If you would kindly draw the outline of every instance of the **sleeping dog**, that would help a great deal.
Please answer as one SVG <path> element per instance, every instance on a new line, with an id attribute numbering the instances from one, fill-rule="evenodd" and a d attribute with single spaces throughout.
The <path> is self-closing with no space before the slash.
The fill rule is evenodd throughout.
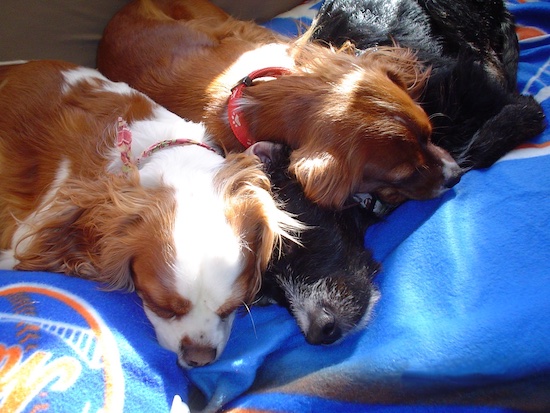
<path id="1" fill-rule="evenodd" d="M 266 162 L 274 193 L 261 164 L 246 154 L 231 154 L 225 160 L 214 151 L 203 125 L 185 121 L 124 84 L 110 82 L 96 71 L 61 62 L 39 61 L 0 68 L 0 136 L 0 268 L 61 272 L 99 281 L 109 289 L 137 289 L 161 344 L 177 353 L 181 366 L 194 367 L 210 363 L 220 355 L 228 337 L 236 308 L 254 297 L 261 272 L 265 272 L 263 294 L 289 306 L 310 343 L 327 344 L 364 325 L 379 294 L 371 281 L 379 267 L 362 247 L 362 229 L 346 214 L 322 209 L 307 199 L 297 181 L 288 175 L 289 151 L 267 142 L 254 144 L 250 151 Z M 295 214 L 309 225 L 300 244 L 284 230 L 295 232 L 304 227 L 289 216 Z M 287 237 L 282 255 L 270 253 L 282 237 Z M 118 125 L 117 116 L 123 116 L 129 123 Z M 286 213 L 278 208 L 284 201 Z"/>
<path id="2" fill-rule="evenodd" d="M 249 21 L 237 21 L 205 0 L 134 0 L 115 15 L 106 28 L 98 49 L 98 67 L 109 79 L 126 82 L 184 118 L 203 122 L 225 152 L 242 151 L 256 141 L 276 141 L 292 147 L 289 170 L 302 186 L 308 198 L 325 207 L 341 208 L 353 192 L 373 192 L 389 203 L 399 203 L 406 199 L 426 199 L 436 197 L 458 182 L 462 172 L 451 155 L 431 142 L 432 127 L 428 117 L 415 100 L 423 88 L 426 73 L 408 49 L 387 47 L 361 56 L 333 50 L 299 39 L 289 39 Z"/>
<path id="3" fill-rule="evenodd" d="M 332 344 L 348 334 L 365 326 L 380 295 L 373 281 L 380 268 L 379 264 L 374 261 L 370 252 L 364 248 L 364 232 L 367 226 L 374 222 L 374 214 L 357 206 L 336 211 L 321 207 L 309 200 L 296 180 L 288 172 L 290 149 L 285 146 L 268 142 L 258 142 L 251 147 L 251 152 L 260 157 L 265 165 L 273 187 L 273 191 L 285 206 L 286 211 L 294 215 L 308 227 L 301 235 L 300 244 L 283 242 L 281 254 L 275 254 L 263 276 L 259 299 L 261 303 L 275 302 L 286 307 L 296 320 L 308 343 L 313 344 Z"/>
<path id="4" fill-rule="evenodd" d="M 511 19 L 502 4 L 491 2 L 479 3 L 479 9 L 474 9 L 474 3 L 435 2 L 430 9 L 425 2 L 403 1 L 328 1 L 324 4 L 309 34 L 315 39 L 329 40 L 340 47 L 349 39 L 362 48 L 397 43 L 414 49 L 421 60 L 434 65 L 422 100 L 435 125 L 433 136 L 437 143 L 450 151 L 464 169 L 488 166 L 513 147 L 543 130 L 543 116 L 540 107 L 532 97 L 522 96 L 515 91 L 518 48 Z M 378 270 L 369 253 L 362 248 L 364 227 L 372 222 L 372 215 L 355 207 L 336 214 L 314 205 L 306 206 L 307 201 L 296 186 L 288 181 L 288 173 L 276 164 L 282 160 L 278 154 L 269 171 L 278 192 L 292 212 L 309 211 L 299 216 L 314 228 L 303 235 L 303 246 L 289 244 L 280 260 L 275 257 L 264 276 L 262 294 L 289 308 L 311 344 L 329 344 L 346 334 L 351 326 L 363 326 L 379 295 L 371 280 Z M 489 19 L 491 24 L 479 33 L 475 22 Z M 470 28 L 464 33 L 450 28 L 460 22 Z M 438 38 L 434 37 L 436 22 L 446 11 L 448 15 L 439 24 Z M 461 14 L 468 13 L 468 19 Z"/>
<path id="5" fill-rule="evenodd" d="M 303 227 L 274 201 L 269 180 L 257 158 L 244 154 L 234 154 L 224 158 L 217 151 L 203 125 L 182 119 L 125 84 L 111 82 L 95 70 L 55 61 L 37 61 L 18 65 L 0 67 L 0 251 L 0 268 L 64 273 L 101 282 L 106 288 L 136 290 L 142 299 L 147 316 L 153 325 L 160 344 L 177 353 L 180 366 L 191 367 L 206 365 L 217 359 L 226 345 L 237 308 L 254 299 L 275 246 L 285 238 L 291 239 Z"/>
<path id="6" fill-rule="evenodd" d="M 487 167 L 521 143 L 544 131 L 544 116 L 540 106 L 533 97 L 520 95 L 515 89 L 519 50 L 513 19 L 502 1 L 450 0 L 325 0 L 307 35 L 318 43 L 329 43 L 338 47 L 350 42 L 361 50 L 360 54 L 367 54 L 379 47 L 394 45 L 410 48 L 425 65 L 431 67 L 431 72 L 420 100 L 433 124 L 432 142 L 448 150 L 463 169 Z"/>

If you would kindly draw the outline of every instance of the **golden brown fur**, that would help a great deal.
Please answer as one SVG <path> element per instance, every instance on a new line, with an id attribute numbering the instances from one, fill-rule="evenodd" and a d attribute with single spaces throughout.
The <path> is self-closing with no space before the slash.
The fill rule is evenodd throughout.
<path id="1" fill-rule="evenodd" d="M 64 273 L 98 281 L 109 289 L 137 289 L 155 326 L 157 316 L 161 325 L 183 317 L 204 301 L 218 317 L 228 317 L 243 303 L 251 303 L 260 286 L 261 275 L 282 237 L 293 238 L 302 226 L 280 209 L 271 195 L 269 181 L 258 158 L 243 154 L 233 154 L 225 158 L 195 144 L 161 150 L 144 161 L 147 165 L 122 173 L 119 153 L 115 150 L 117 117 L 125 118 L 134 133 L 134 144 L 145 148 L 156 142 L 199 134 L 198 138 L 205 139 L 204 127 L 187 122 L 157 105 L 144 95 L 121 84 L 115 85 L 96 72 L 66 63 L 45 61 L 0 68 L 0 223 L 0 268 Z M 189 334 L 182 336 L 181 341 L 193 343 L 187 354 L 180 348 L 181 344 L 170 342 L 167 347 L 179 353 L 181 364 L 190 366 L 208 363 L 219 354 L 226 342 L 214 343 Z M 209 359 L 194 359 L 193 349 L 211 346 Z M 155 156 L 165 156 L 166 162 L 155 163 Z M 181 289 L 203 289 L 188 295 Z M 205 234 L 198 245 L 195 240 L 202 230 Z M 221 241 L 215 243 L 219 231 L 225 231 Z M 199 245 L 193 254 L 185 249 Z M 191 301 L 197 295 L 201 296 L 199 304 Z M 215 290 L 214 299 L 208 293 Z M 227 297 L 221 303 L 217 297 Z"/>
<path id="2" fill-rule="evenodd" d="M 408 50 L 397 48 L 376 49 L 358 58 L 348 50 L 338 51 L 307 42 L 307 37 L 293 41 L 252 23 L 235 20 L 205 0 L 135 0 L 120 11 L 107 26 L 98 51 L 98 68 L 113 80 L 123 80 L 181 116 L 197 121 L 204 121 L 208 129 L 227 152 L 244 150 L 229 128 L 227 102 L 232 87 L 240 79 L 254 70 L 267 66 L 283 66 L 291 69 L 292 73 L 270 81 L 260 81 L 245 89 L 241 105 L 252 136 L 257 140 L 271 140 L 285 143 L 292 147 L 290 170 L 302 185 L 308 197 L 324 206 L 341 207 L 352 192 L 375 192 L 387 201 L 396 203 L 408 198 L 424 199 L 436 196 L 457 181 L 460 171 L 450 156 L 430 143 L 431 125 L 427 116 L 414 100 L 423 88 L 427 74 Z"/>
<path id="3" fill-rule="evenodd" d="M 279 250 L 283 237 L 292 238 L 294 242 L 299 242 L 297 238 L 293 238 L 292 233 L 296 228 L 292 220 L 278 222 L 273 219 L 277 214 L 265 206 L 271 204 L 267 198 L 265 204 L 257 201 L 270 196 L 271 183 L 265 174 L 258 169 L 257 157 L 242 154 L 229 154 L 227 158 L 238 158 L 240 162 L 233 163 L 218 174 L 216 178 L 218 184 L 225 195 L 227 219 L 239 234 L 243 234 L 243 239 L 245 243 L 245 252 L 247 256 L 247 273 L 254 277 L 241 277 L 239 284 L 241 290 L 245 292 L 245 302 L 251 302 L 261 286 L 261 277 L 267 266 L 275 249 Z M 259 222 L 267 223 L 266 227 L 256 228 Z"/>

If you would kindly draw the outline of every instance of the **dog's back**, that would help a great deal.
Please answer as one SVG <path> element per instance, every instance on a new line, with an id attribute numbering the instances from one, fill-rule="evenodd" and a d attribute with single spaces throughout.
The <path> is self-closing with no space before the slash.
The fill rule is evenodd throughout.
<path id="1" fill-rule="evenodd" d="M 337 51 L 297 39 L 292 41 L 250 22 L 236 20 L 215 11 L 214 6 L 188 0 L 135 0 L 115 16 L 106 29 L 98 51 L 98 67 L 110 78 L 128 82 L 180 116 L 196 121 L 201 120 L 226 152 L 243 151 L 250 141 L 275 141 L 288 144 L 293 150 L 289 167 L 311 200 L 322 205 L 340 209 L 353 192 L 373 192 L 390 203 L 399 203 L 406 199 L 425 199 L 437 196 L 458 182 L 462 172 L 450 155 L 430 141 L 431 126 L 428 117 L 415 100 L 423 87 L 426 74 L 417 60 L 406 49 L 386 48 L 358 57 L 346 51 Z M 253 72 L 282 67 L 286 73 L 281 76 L 270 74 L 253 82 Z M 238 140 L 231 127 L 245 123 L 252 139 Z M 236 84 L 246 85 L 240 96 L 233 96 Z M 266 82 L 264 77 L 275 77 Z M 204 16 L 212 11 L 213 17 Z"/>
<path id="2" fill-rule="evenodd" d="M 261 44 L 280 41 L 280 37 L 273 32 L 256 25 L 236 20 L 206 1 L 189 1 L 137 0 L 130 3 L 116 14 L 106 28 L 98 49 L 98 69 L 112 80 L 125 82 L 152 97 L 160 104 L 173 110 L 181 116 L 196 122 L 203 120 L 203 110 L 218 92 L 227 99 L 227 90 L 207 90 L 210 84 L 234 63 L 234 58 L 256 48 Z M 177 87 L 172 83 L 165 83 L 166 79 L 177 79 Z M 120 61 L 122 56 L 128 56 L 127 60 Z"/>
<path id="3" fill-rule="evenodd" d="M 0 249 L 9 248 L 17 221 L 23 220 L 33 211 L 37 209 L 44 196 L 55 180 L 62 160 L 83 167 L 72 173 L 90 177 L 94 174 L 101 174 L 104 167 L 97 155 L 102 149 L 93 132 L 87 128 L 87 122 L 78 122 L 72 116 L 78 116 L 79 107 L 70 105 L 70 95 L 64 95 L 59 86 L 64 83 L 62 70 L 72 70 L 74 65 L 58 62 L 49 62 L 45 64 L 28 64 L 0 67 L 0 113 L 0 175 L 2 179 L 0 183 Z M 88 133 L 89 139 L 78 139 Z M 77 157 L 79 162 L 72 162 Z M 78 131 L 80 135 L 74 135 Z"/>

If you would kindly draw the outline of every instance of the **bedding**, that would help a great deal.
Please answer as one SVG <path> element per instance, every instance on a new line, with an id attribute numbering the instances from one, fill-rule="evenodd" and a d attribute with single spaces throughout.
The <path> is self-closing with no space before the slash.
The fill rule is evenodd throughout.
<path id="1" fill-rule="evenodd" d="M 512 152 L 490 168 L 468 172 L 457 186 L 437 200 L 407 202 L 365 233 L 365 244 L 384 267 L 376 280 L 382 295 L 368 327 L 333 346 L 309 346 L 288 311 L 277 306 L 255 307 L 238 315 L 227 348 L 217 363 L 186 371 L 177 366 L 176 355 L 159 346 L 136 293 L 106 292 L 96 283 L 57 274 L 30 272 L 0 271 L 0 412 L 168 412 L 176 395 L 195 410 L 238 412 L 408 412 L 431 411 L 468 412 L 550 411 L 550 130 Z M 508 6 L 517 20 L 521 51 L 518 79 L 518 90 L 534 95 L 549 115 L 550 103 L 550 1 L 508 1 Z M 310 22 L 320 4 L 313 0 L 266 23 L 271 28 L 293 36 Z M 183 404 L 172 411 L 186 411 Z"/>

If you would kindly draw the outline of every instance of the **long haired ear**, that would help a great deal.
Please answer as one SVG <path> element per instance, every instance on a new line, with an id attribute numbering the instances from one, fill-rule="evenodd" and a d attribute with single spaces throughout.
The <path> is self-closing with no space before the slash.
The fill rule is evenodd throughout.
<path id="1" fill-rule="evenodd" d="M 101 282 L 107 290 L 119 289 L 133 290 L 134 286 L 131 275 L 130 264 L 135 251 L 136 243 L 144 214 L 144 207 L 151 203 L 151 199 L 159 199 L 158 194 L 151 194 L 138 185 L 137 179 L 114 176 L 87 181 L 69 180 L 59 189 L 54 199 L 47 205 L 47 209 L 36 217 L 36 223 L 25 238 L 17 245 L 15 257 L 19 262 L 15 269 L 59 272 Z"/>
<path id="2" fill-rule="evenodd" d="M 305 195 L 314 202 L 322 206 L 337 209 L 341 208 L 349 195 L 353 190 L 354 183 L 359 182 L 355 168 L 350 169 L 347 160 L 343 159 L 337 153 L 321 152 L 312 152 L 306 145 L 291 152 L 289 170 L 296 178 L 303 188 Z"/>
<path id="3" fill-rule="evenodd" d="M 368 67 L 375 64 L 385 71 L 389 79 L 406 91 L 414 99 L 418 99 L 424 90 L 425 86 L 430 74 L 430 67 L 423 65 L 417 58 L 414 52 L 410 49 L 399 47 L 376 47 L 378 48 L 366 49 L 360 57 L 365 66 Z"/>
<path id="4" fill-rule="evenodd" d="M 249 263 L 249 277 L 247 281 L 247 297 L 249 301 L 253 299 L 260 288 L 262 274 L 265 270 L 275 250 L 281 248 L 281 244 L 284 240 L 299 243 L 299 233 L 306 228 L 289 213 L 285 212 L 282 205 L 276 200 L 271 192 L 271 183 L 263 171 L 259 158 L 242 153 L 228 155 L 226 165 L 218 174 L 216 178 L 225 200 L 226 217 L 236 232 L 243 240 L 245 250 L 253 256 Z"/>

